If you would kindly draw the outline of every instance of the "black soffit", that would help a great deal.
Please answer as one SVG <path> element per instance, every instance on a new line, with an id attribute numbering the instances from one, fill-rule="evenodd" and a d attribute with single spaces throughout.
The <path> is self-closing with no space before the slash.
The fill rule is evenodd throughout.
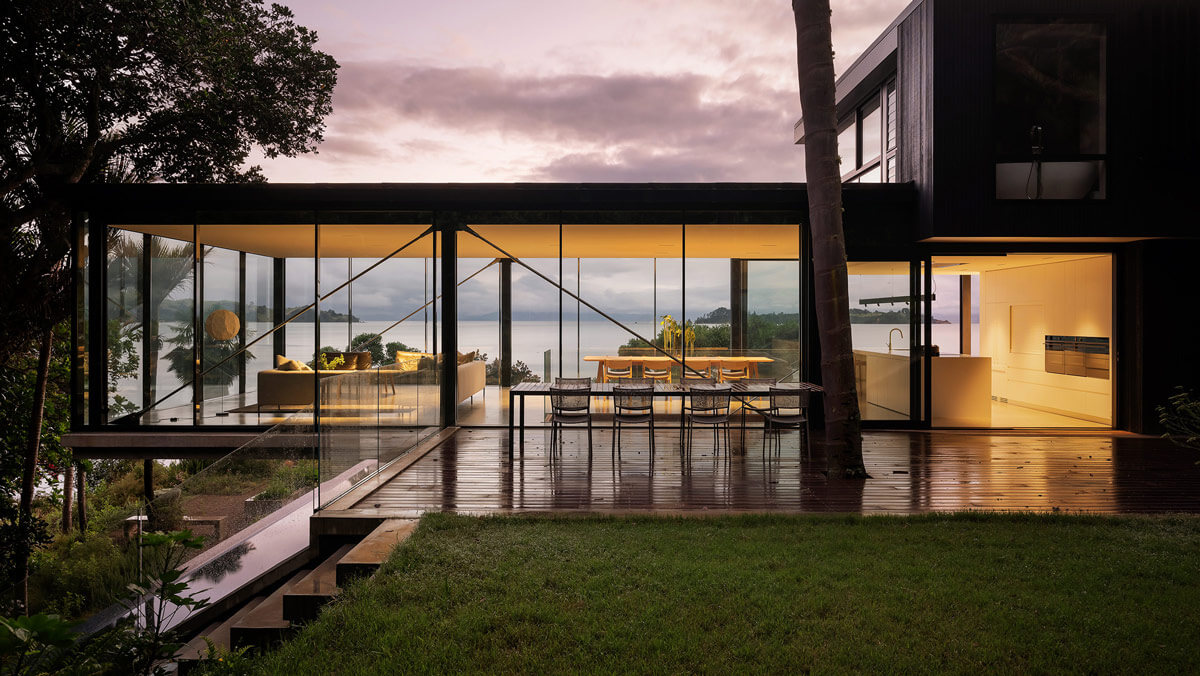
<path id="1" fill-rule="evenodd" d="M 280 184 L 247 185 L 229 184 L 119 184 L 70 186 L 66 195 L 77 209 L 119 213 L 239 210 L 256 211 L 457 211 L 527 211 L 532 219 L 542 220 L 537 212 L 556 211 L 615 212 L 619 211 L 802 212 L 807 211 L 807 186 L 803 183 L 727 183 L 445 184 Z M 864 184 L 842 186 L 845 208 L 914 208 L 917 189 L 911 184 Z"/>

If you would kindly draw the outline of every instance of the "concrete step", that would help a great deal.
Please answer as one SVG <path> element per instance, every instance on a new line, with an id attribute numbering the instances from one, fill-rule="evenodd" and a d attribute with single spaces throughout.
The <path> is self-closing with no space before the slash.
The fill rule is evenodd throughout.
<path id="1" fill-rule="evenodd" d="M 180 672 L 184 671 L 183 664 L 197 661 L 208 654 L 208 644 L 204 640 L 205 636 L 216 645 L 227 650 L 230 649 L 230 628 L 261 603 L 267 597 L 259 596 L 250 600 L 223 622 L 214 623 L 199 633 L 181 649 L 176 659 L 181 665 Z"/>
<path id="2" fill-rule="evenodd" d="M 336 585 L 343 588 L 349 580 L 358 577 L 371 576 L 388 557 L 394 548 L 409 537 L 415 529 L 418 520 L 412 519 L 387 519 L 341 558 L 336 565 Z"/>
<path id="3" fill-rule="evenodd" d="M 336 582 L 336 565 L 355 545 L 347 544 L 336 551 L 317 567 L 295 584 L 283 597 L 283 617 L 291 622 L 304 623 L 316 618 L 321 607 L 330 602 L 339 591 Z"/>
<path id="4" fill-rule="evenodd" d="M 280 642 L 292 632 L 292 624 L 283 617 L 283 598 L 293 585 L 309 574 L 310 570 L 306 569 L 296 573 L 278 589 L 230 627 L 230 645 L 236 649 L 244 646 L 267 647 Z"/>

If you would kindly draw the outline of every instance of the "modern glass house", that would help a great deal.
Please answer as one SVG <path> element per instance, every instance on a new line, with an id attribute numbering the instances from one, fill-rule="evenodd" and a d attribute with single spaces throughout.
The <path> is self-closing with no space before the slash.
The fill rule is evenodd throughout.
<path id="1" fill-rule="evenodd" d="M 586 185 L 113 185 L 79 191 L 74 419 L 77 443 L 107 432 L 164 440 L 230 430 L 260 431 L 298 414 L 325 428 L 388 429 L 388 446 L 401 448 L 446 425 L 507 425 L 507 387 L 520 381 L 589 376 L 604 380 L 608 366 L 629 358 L 641 376 L 640 357 L 669 354 L 702 371 L 724 360 L 748 359 L 754 372 L 782 381 L 817 380 L 808 269 L 805 190 L 802 184 Z M 915 224 L 916 194 L 910 185 L 858 187 L 847 191 L 847 222 L 908 232 Z M 543 424 L 541 409 L 527 411 L 527 425 Z M 674 363 L 663 378 L 679 379 L 680 367 Z"/>
<path id="2" fill-rule="evenodd" d="M 803 184 L 604 184 L 122 185 L 80 187 L 74 194 L 78 238 L 74 426 L 77 450 L 115 433 L 149 448 L 208 439 L 219 449 L 219 432 L 261 430 L 305 410 L 315 425 L 367 421 L 415 439 L 446 426 L 505 424 L 506 388 L 523 380 L 589 376 L 603 379 L 607 361 L 667 352 L 700 365 L 728 358 L 761 358 L 754 367 L 776 379 L 820 382 Z M 1154 431 L 1155 412 L 1176 385 L 1195 383 L 1200 356 L 1183 346 L 1187 273 L 1200 251 L 1185 200 L 1197 172 L 1182 148 L 1198 147 L 1196 126 L 1162 123 L 1178 107 L 1179 88 L 1154 83 L 1195 82 L 1198 65 L 1179 48 L 1196 29 L 1198 9 L 1183 0 L 938 3 L 918 0 L 906 9 L 837 82 L 852 312 L 860 402 L 867 424 L 891 427 L 1052 427 Z M 541 424 L 540 410 L 528 413 L 527 424 Z M 804 143 L 802 119 L 793 140 Z"/>

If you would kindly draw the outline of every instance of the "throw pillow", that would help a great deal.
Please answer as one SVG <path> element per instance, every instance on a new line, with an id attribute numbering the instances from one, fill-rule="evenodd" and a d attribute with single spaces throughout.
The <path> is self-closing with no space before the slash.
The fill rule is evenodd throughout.
<path id="1" fill-rule="evenodd" d="M 396 354 L 396 363 L 400 371 L 417 371 L 421 359 L 427 355 L 417 352 L 402 352 L 398 351 Z"/>
<path id="2" fill-rule="evenodd" d="M 283 371 L 311 371 L 312 369 L 308 365 L 293 359 L 289 359 L 280 355 L 276 355 L 276 369 Z"/>

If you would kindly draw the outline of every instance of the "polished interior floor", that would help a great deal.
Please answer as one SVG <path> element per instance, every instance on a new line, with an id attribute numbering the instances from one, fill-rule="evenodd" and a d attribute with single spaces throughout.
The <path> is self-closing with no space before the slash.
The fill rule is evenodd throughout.
<path id="1" fill-rule="evenodd" d="M 711 436 L 698 436 L 690 455 L 680 455 L 677 430 L 659 431 L 652 457 L 644 430 L 626 429 L 619 458 L 610 450 L 612 437 L 607 428 L 596 428 L 590 455 L 584 430 L 568 430 L 560 453 L 550 454 L 548 431 L 527 430 L 524 454 L 507 460 L 507 430 L 463 429 L 355 505 L 356 510 L 392 515 L 411 515 L 433 510 L 485 513 L 557 511 L 614 512 L 843 512 L 877 514 L 964 510 L 1111 513 L 1200 512 L 1200 470 L 1193 455 L 1161 439 L 1118 433 L 1067 433 L 1047 434 L 956 432 L 868 432 L 864 439 L 864 455 L 871 478 L 863 481 L 829 481 L 822 472 L 826 463 L 818 442 L 811 461 L 803 457 L 796 433 L 786 433 L 779 456 L 763 455 L 761 433 L 752 429 L 743 444 L 735 427 L 732 453 L 714 453 Z"/>

